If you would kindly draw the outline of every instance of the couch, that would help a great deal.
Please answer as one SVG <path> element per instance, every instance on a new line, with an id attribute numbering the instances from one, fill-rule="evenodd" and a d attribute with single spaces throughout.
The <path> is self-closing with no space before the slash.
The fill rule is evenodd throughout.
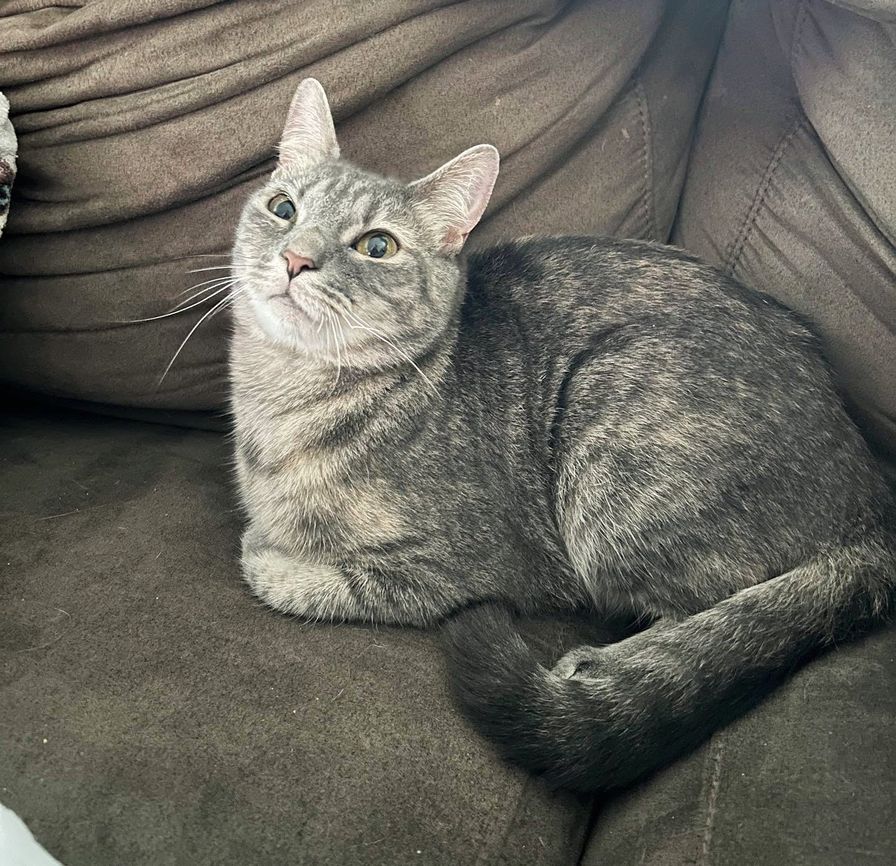
<path id="1" fill-rule="evenodd" d="M 75 3 L 9 0 L 0 11 L 0 80 L 19 139 L 18 174 L 0 250 L 0 489 L 2 493 L 0 608 L 0 798 L 65 866 L 129 864 L 501 864 L 833 866 L 889 862 L 895 846 L 896 639 L 891 628 L 830 652 L 801 671 L 754 711 L 636 787 L 598 801 L 552 789 L 501 761 L 459 715 L 448 692 L 437 632 L 300 622 L 259 607 L 239 579 L 239 527 L 226 428 L 226 317 L 199 328 L 163 383 L 159 374 L 205 307 L 156 321 L 200 275 L 188 274 L 226 254 L 242 200 L 271 166 L 284 111 L 298 79 L 314 74 L 329 92 L 345 157 L 410 180 L 479 140 L 495 143 L 505 158 L 494 200 L 472 243 L 532 233 L 595 233 L 656 239 L 686 247 L 798 310 L 819 330 L 849 407 L 888 473 L 896 473 L 896 0 L 589 0 L 306 2 L 97 0 Z M 581 639 L 613 641 L 622 625 L 571 620 L 526 624 L 546 660 Z"/>

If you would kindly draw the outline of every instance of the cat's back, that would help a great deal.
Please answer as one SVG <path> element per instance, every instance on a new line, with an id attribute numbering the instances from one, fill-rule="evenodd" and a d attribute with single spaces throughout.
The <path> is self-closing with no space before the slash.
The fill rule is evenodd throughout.
<path id="1" fill-rule="evenodd" d="M 547 238 L 518 240 L 471 256 L 465 311 L 469 346 L 471 359 L 480 362 L 491 349 L 527 371 L 528 395 L 536 394 L 534 418 L 553 449 L 567 449 L 573 469 L 591 461 L 604 468 L 628 462 L 647 469 L 657 485 L 668 484 L 662 496 L 712 500 L 707 479 L 719 490 L 737 489 L 744 477 L 775 485 L 782 477 L 799 489 L 810 489 L 819 473 L 844 490 L 875 490 L 874 471 L 858 432 L 846 414 L 831 371 L 811 330 L 798 316 L 769 297 L 745 287 L 684 251 L 649 243 L 592 238 Z"/>
<path id="2" fill-rule="evenodd" d="M 526 237 L 476 252 L 468 260 L 468 298 L 472 309 L 484 306 L 509 305 L 548 324 L 574 325 L 580 321 L 621 323 L 634 320 L 662 320 L 671 324 L 683 318 L 692 323 L 740 321 L 745 324 L 762 321 L 771 332 L 783 330 L 790 338 L 812 338 L 808 330 L 794 314 L 767 296 L 749 289 L 684 250 L 651 242 L 597 237 Z"/>
<path id="3" fill-rule="evenodd" d="M 663 411 L 669 426 L 681 428 L 713 415 L 734 432 L 748 414 L 753 428 L 766 426 L 771 436 L 787 425 L 791 437 L 815 424 L 828 427 L 836 415 L 836 426 L 850 437 L 830 369 L 824 359 L 817 338 L 798 316 L 769 297 L 745 287 L 685 251 L 652 243 L 599 238 L 523 238 L 470 256 L 463 328 L 472 364 L 496 354 L 525 369 L 541 393 L 546 414 L 561 399 L 575 398 L 594 406 L 623 405 L 628 394 L 634 402 L 627 406 L 626 417 L 656 418 Z M 581 384 L 571 392 L 573 378 Z"/>

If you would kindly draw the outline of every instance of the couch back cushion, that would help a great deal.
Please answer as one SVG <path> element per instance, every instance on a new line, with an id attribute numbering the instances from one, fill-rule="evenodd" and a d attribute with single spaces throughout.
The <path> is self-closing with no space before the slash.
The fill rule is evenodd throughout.
<path id="1" fill-rule="evenodd" d="M 735 3 L 705 102 L 674 239 L 805 315 L 818 331 L 852 409 L 871 441 L 896 466 L 896 117 L 896 0 L 858 0 L 848 3 L 765 0 Z"/>
<path id="2" fill-rule="evenodd" d="M 710 1 L 565 4 L 544 0 L 497 3 L 405 0 L 335 5 L 329 0 L 243 0 L 235 4 L 202 0 L 101 0 L 70 6 L 14 1 L 0 19 L 0 86 L 9 96 L 20 139 L 20 171 L 14 209 L 0 252 L 0 380 L 61 397 L 136 407 L 215 409 L 225 405 L 227 313 L 200 326 L 160 386 L 160 374 L 207 305 L 153 322 L 131 323 L 172 309 L 187 288 L 226 271 L 190 271 L 224 264 L 240 209 L 251 189 L 270 171 L 285 112 L 297 82 L 309 74 L 321 79 L 331 96 L 344 156 L 367 167 L 408 179 L 421 176 L 468 146 L 487 140 L 499 146 L 504 164 L 488 217 L 476 235 L 478 243 L 521 233 L 602 233 L 667 238 L 681 188 L 691 130 L 724 21 L 724 5 Z"/>

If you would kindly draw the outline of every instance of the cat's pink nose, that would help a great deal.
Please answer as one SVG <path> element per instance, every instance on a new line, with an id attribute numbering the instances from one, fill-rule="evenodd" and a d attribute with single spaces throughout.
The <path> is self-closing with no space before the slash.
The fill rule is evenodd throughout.
<path id="1" fill-rule="evenodd" d="M 290 250 L 285 250 L 282 255 L 287 264 L 287 271 L 291 279 L 298 275 L 302 270 L 307 269 L 311 270 L 316 269 L 316 265 L 312 259 L 307 257 L 298 255 Z"/>

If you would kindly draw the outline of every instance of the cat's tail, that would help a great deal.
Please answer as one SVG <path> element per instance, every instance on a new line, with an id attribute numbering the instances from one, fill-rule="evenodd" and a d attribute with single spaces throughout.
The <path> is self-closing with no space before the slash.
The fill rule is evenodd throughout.
<path id="1" fill-rule="evenodd" d="M 544 776 L 551 785 L 593 792 L 624 786 L 701 743 L 713 730 L 743 712 L 794 667 L 816 651 L 890 617 L 896 610 L 896 534 L 881 527 L 854 543 L 836 549 L 782 575 L 739 592 L 711 608 L 671 625 L 658 624 L 621 642 L 601 648 L 583 648 L 565 656 L 553 671 L 542 666 L 516 631 L 511 614 L 500 605 L 488 604 L 462 611 L 444 628 L 455 693 L 468 716 L 512 760 Z"/>

